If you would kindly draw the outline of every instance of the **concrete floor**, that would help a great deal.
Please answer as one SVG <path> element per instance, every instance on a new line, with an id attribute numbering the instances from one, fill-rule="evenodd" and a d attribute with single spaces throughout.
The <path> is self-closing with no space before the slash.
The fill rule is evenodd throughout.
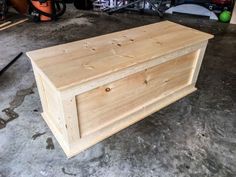
<path id="1" fill-rule="evenodd" d="M 197 85 L 198 91 L 173 104 L 90 148 L 71 159 L 67 159 L 59 145 L 40 115 L 42 110 L 30 62 L 24 55 L 0 77 L 0 117 L 5 120 L 12 118 L 5 127 L 0 123 L 0 177 L 60 177 L 64 176 L 95 177 L 124 177 L 211 177 L 236 177 L 236 171 L 236 60 L 236 26 L 190 17 L 170 16 L 165 18 L 215 35 L 214 39 L 209 42 Z M 159 17 L 134 14 L 115 14 L 111 16 L 104 14 L 79 11 L 70 6 L 63 18 L 56 22 L 37 24 L 28 22 L 0 33 L 0 67 L 2 67 L 11 59 L 21 51 L 25 52 L 31 50 L 86 38 L 133 27 L 160 21 Z"/>

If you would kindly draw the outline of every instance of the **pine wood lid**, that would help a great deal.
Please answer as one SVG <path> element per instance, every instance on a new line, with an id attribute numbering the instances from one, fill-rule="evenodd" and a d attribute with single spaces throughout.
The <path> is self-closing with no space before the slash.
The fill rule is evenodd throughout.
<path id="1" fill-rule="evenodd" d="M 213 37 L 212 35 L 168 21 L 165 21 L 148 25 L 122 31 L 100 36 L 78 41 L 46 48 L 33 51 L 27 52 L 27 56 L 31 59 L 32 63 L 47 76 L 54 86 L 60 90 L 66 89 L 113 73 L 114 72 L 145 62 L 176 51 L 207 40 Z"/>

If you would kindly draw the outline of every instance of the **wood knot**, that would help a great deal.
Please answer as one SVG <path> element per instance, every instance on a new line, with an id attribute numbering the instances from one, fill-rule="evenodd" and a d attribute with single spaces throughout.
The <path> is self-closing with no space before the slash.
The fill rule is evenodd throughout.
<path id="1" fill-rule="evenodd" d="M 82 66 L 86 69 L 91 70 L 95 69 L 95 67 L 91 65 L 87 64 L 83 64 Z"/>
<path id="2" fill-rule="evenodd" d="M 167 83 L 171 80 L 167 79 L 163 81 L 165 82 L 163 83 Z"/>
<path id="3" fill-rule="evenodd" d="M 111 88 L 107 87 L 105 90 L 106 92 L 110 92 L 111 90 Z"/>

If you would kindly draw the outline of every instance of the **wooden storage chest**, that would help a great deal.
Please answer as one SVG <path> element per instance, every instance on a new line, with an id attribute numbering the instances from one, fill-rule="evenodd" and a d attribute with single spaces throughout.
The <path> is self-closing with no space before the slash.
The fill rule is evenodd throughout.
<path id="1" fill-rule="evenodd" d="M 62 45 L 60 45 L 26 53 L 31 60 L 43 109 L 42 115 L 68 157 L 72 156 L 151 114 L 158 110 L 196 90 L 195 85 L 208 40 L 214 36 L 170 22 L 166 21 L 131 29 Z"/>

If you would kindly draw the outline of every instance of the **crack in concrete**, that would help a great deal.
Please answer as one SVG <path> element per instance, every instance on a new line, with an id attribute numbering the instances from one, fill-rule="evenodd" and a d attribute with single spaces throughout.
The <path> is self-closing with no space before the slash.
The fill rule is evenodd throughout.
<path id="1" fill-rule="evenodd" d="M 66 172 L 64 167 L 63 166 L 62 171 L 64 174 L 72 176 L 76 176 L 76 174 L 72 173 Z"/>
<path id="2" fill-rule="evenodd" d="M 46 132 L 40 133 L 38 132 L 32 136 L 33 141 L 34 140 L 43 135 L 47 133 Z"/>

